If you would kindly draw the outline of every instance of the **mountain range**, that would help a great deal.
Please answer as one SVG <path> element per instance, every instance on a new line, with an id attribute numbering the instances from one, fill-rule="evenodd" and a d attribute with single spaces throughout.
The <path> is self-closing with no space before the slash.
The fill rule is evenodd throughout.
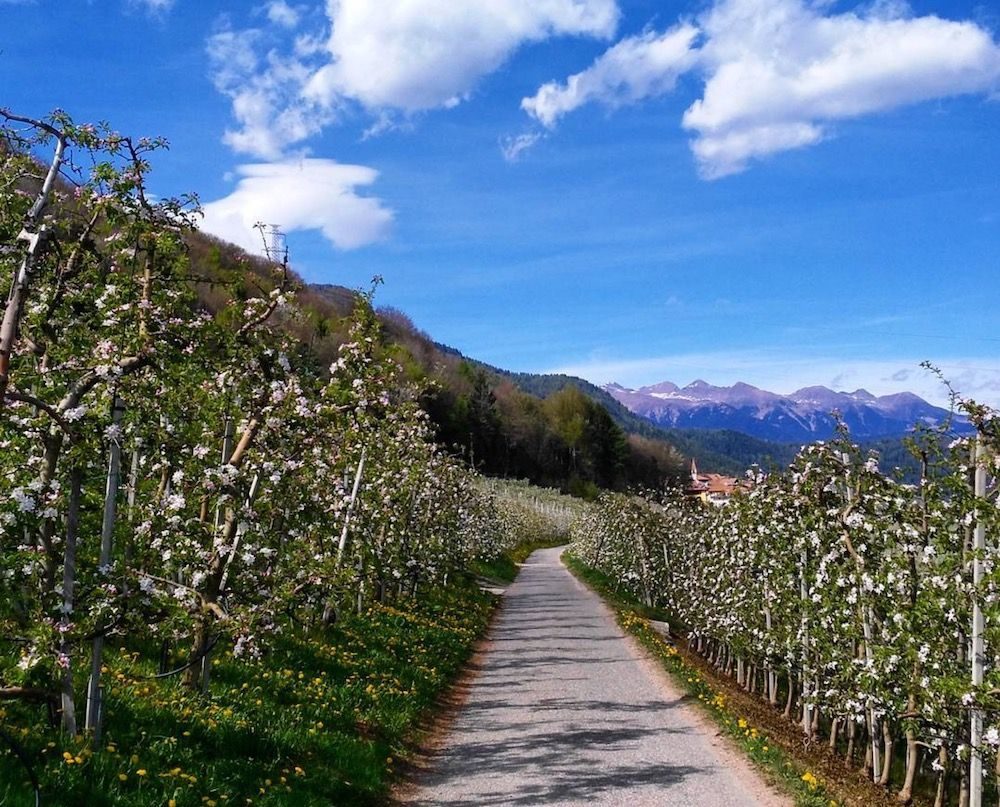
<path id="1" fill-rule="evenodd" d="M 682 387 L 668 381 L 631 390 L 613 382 L 602 388 L 631 411 L 662 427 L 693 429 L 729 429 L 762 439 L 780 442 L 810 441 L 830 438 L 836 433 L 837 415 L 848 428 L 854 440 L 867 441 L 900 436 L 912 431 L 917 424 L 933 427 L 946 422 L 951 415 L 948 410 L 932 405 L 913 393 L 904 392 L 876 397 L 862 388 L 852 392 L 837 392 L 822 386 L 807 387 L 786 395 L 776 394 L 742 382 L 729 386 L 714 386 L 700 379 Z M 963 431 L 969 425 L 962 418 L 955 418 L 952 427 Z"/>

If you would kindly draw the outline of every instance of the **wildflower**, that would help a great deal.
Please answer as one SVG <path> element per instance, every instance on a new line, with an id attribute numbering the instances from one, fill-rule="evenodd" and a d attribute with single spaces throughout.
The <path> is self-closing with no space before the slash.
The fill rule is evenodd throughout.
<path id="1" fill-rule="evenodd" d="M 801 780 L 806 783 L 811 790 L 815 790 L 819 783 L 818 779 L 810 772 L 808 771 L 802 775 Z"/>

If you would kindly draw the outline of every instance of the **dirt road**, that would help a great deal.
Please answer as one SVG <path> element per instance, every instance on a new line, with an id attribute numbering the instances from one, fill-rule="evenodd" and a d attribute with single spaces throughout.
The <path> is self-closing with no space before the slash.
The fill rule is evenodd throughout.
<path id="1" fill-rule="evenodd" d="M 475 660 L 466 700 L 440 742 L 425 772 L 397 795 L 405 805 L 595 805 L 723 807 L 784 807 L 792 802 L 771 792 L 693 707 L 684 702 L 665 677 L 623 633 L 604 604 L 566 570 L 559 560 L 559 548 L 535 552 L 508 591 L 484 652 Z"/>

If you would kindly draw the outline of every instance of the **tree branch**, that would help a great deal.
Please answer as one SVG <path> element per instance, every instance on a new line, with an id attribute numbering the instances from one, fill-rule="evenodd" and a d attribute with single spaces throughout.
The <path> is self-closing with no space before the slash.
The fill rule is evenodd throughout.
<path id="1" fill-rule="evenodd" d="M 94 369 L 84 374 L 71 388 L 60 402 L 57 408 L 61 413 L 78 405 L 80 400 L 92 389 L 103 380 L 103 376 L 97 374 Z M 125 358 L 118 363 L 119 377 L 127 376 L 153 363 L 152 353 L 144 353 L 139 355 Z"/>
<path id="2" fill-rule="evenodd" d="M 44 412 L 57 423 L 64 432 L 68 432 L 70 428 L 68 423 L 62 415 L 60 411 L 46 402 L 30 394 L 8 389 L 4 395 L 7 400 L 25 403 L 32 405 Z"/>

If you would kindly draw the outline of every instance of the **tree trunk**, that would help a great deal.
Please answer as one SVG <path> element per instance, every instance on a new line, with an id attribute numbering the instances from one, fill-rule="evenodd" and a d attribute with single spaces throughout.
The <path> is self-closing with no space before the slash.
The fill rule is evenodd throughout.
<path id="1" fill-rule="evenodd" d="M 890 781 L 894 747 L 894 740 L 889 720 L 887 718 L 882 720 L 883 754 L 881 773 L 878 784 L 888 788 Z"/>
<path id="2" fill-rule="evenodd" d="M 960 767 L 961 772 L 960 777 L 960 783 L 958 803 L 958 807 L 969 807 L 970 783 L 968 765 L 961 764 Z"/>
<path id="3" fill-rule="evenodd" d="M 782 715 L 787 719 L 791 720 L 792 711 L 795 699 L 796 686 L 794 676 L 790 669 L 787 674 L 788 688 L 785 707 Z"/>
<path id="4" fill-rule="evenodd" d="M 64 549 L 62 615 L 60 621 L 61 634 L 60 645 L 60 663 L 63 668 L 61 684 L 61 722 L 62 730 L 72 737 L 77 734 L 73 674 L 67 639 L 74 607 L 74 593 L 76 574 L 76 554 L 79 526 L 79 516 L 82 482 L 82 469 L 74 466 L 70 473 L 70 486 L 66 520 L 66 529 Z"/>
<path id="5" fill-rule="evenodd" d="M 55 477 L 58 467 L 64 440 L 63 433 L 54 427 L 43 439 L 44 445 L 45 462 L 39 478 L 40 484 L 40 491 L 46 491 Z M 55 519 L 44 519 L 39 532 L 39 540 L 45 552 L 45 587 L 50 590 L 55 587 L 58 564 L 57 554 L 53 547 L 53 539 L 55 532 Z"/>
<path id="6" fill-rule="evenodd" d="M 208 645 L 208 620 L 210 616 L 206 613 L 200 614 L 193 633 L 189 666 L 185 669 L 182 679 L 183 685 L 189 689 L 197 689 L 202 681 L 202 672 L 204 665 L 205 655 Z"/>
<path id="7" fill-rule="evenodd" d="M 938 758 L 941 770 L 938 773 L 937 777 L 934 807 L 944 807 L 946 795 L 946 788 L 948 768 L 948 755 L 946 747 L 942 744 L 939 749 Z"/>
<path id="8" fill-rule="evenodd" d="M 906 765 L 903 785 L 897 795 L 897 800 L 902 803 L 907 804 L 912 801 L 913 793 L 913 786 L 919 762 L 919 749 L 915 732 L 912 727 L 907 729 L 905 733 L 906 741 Z M 907 712 L 912 712 L 913 707 L 908 705 Z M 911 703 L 915 701 L 914 697 L 911 693 L 910 699 Z"/>

